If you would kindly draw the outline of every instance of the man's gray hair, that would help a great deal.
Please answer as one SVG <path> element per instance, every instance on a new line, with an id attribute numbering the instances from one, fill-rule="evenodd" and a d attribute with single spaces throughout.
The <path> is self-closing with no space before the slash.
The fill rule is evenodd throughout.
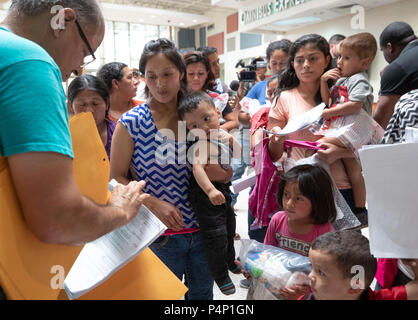
<path id="1" fill-rule="evenodd" d="M 55 6 L 59 5 L 65 8 L 72 8 L 77 14 L 77 18 L 83 25 L 99 24 L 102 18 L 102 14 L 99 5 L 96 0 L 24 0 L 12 0 L 10 5 L 9 11 L 28 16 L 36 16 L 46 11 L 50 11 Z"/>

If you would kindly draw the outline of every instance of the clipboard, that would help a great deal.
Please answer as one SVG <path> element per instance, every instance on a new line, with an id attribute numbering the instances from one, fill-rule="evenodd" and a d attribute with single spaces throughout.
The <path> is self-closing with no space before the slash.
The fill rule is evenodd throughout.
<path id="1" fill-rule="evenodd" d="M 54 284 L 57 276 L 55 266 L 59 266 L 67 273 L 83 247 L 47 244 L 37 239 L 26 225 L 12 182 L 6 158 L 0 157 L 0 284 L 8 299 L 27 300 L 47 300 L 68 299 L 64 289 L 57 288 Z M 151 250 L 147 248 L 124 268 L 120 270 L 104 283 L 84 296 L 83 299 L 133 299 L 156 300 L 180 299 L 187 290 L 183 283 L 167 268 Z M 110 167 L 108 158 L 91 113 L 82 113 L 70 118 L 70 128 L 73 145 L 74 159 L 73 164 L 75 180 L 82 194 L 100 204 L 106 204 L 111 193 L 107 189 L 110 172 Z"/>

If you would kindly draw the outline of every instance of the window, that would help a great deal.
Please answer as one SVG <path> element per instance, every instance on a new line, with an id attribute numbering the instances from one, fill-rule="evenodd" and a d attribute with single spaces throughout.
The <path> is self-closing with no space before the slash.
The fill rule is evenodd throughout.
<path id="1" fill-rule="evenodd" d="M 125 22 L 107 21 L 105 23 L 105 35 L 101 46 L 96 50 L 95 54 L 97 58 L 95 62 L 88 66 L 87 73 L 94 73 L 104 64 L 115 61 L 125 63 L 131 68 L 138 68 L 141 55 L 144 47 L 147 42 L 151 40 L 155 40 L 159 38 L 165 38 L 170 39 L 175 42 L 173 27 L 153 25 L 129 23 Z"/>
<path id="2" fill-rule="evenodd" d="M 262 41 L 262 36 L 259 34 L 241 33 L 240 36 L 240 49 L 245 49 L 258 46 L 261 45 Z"/>

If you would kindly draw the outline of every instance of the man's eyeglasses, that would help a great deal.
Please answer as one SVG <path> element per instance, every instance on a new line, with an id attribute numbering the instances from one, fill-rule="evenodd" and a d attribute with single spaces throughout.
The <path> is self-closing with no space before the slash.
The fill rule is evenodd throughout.
<path id="1" fill-rule="evenodd" d="M 92 49 L 87 39 L 85 34 L 81 28 L 81 27 L 76 19 L 75 22 L 81 38 L 86 45 L 89 51 L 90 55 L 86 56 L 83 63 L 80 67 L 83 68 L 85 67 L 96 60 L 96 58 Z"/>

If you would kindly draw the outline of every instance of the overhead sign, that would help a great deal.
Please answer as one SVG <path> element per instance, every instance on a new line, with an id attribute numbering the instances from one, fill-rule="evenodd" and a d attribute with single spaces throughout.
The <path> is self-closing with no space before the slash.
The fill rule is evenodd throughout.
<path id="1" fill-rule="evenodd" d="M 278 14 L 287 10 L 291 8 L 296 7 L 312 0 L 272 0 L 258 5 L 254 7 L 242 9 L 239 12 L 240 19 L 239 17 L 240 26 L 245 26 L 259 22 L 267 18 Z"/>

